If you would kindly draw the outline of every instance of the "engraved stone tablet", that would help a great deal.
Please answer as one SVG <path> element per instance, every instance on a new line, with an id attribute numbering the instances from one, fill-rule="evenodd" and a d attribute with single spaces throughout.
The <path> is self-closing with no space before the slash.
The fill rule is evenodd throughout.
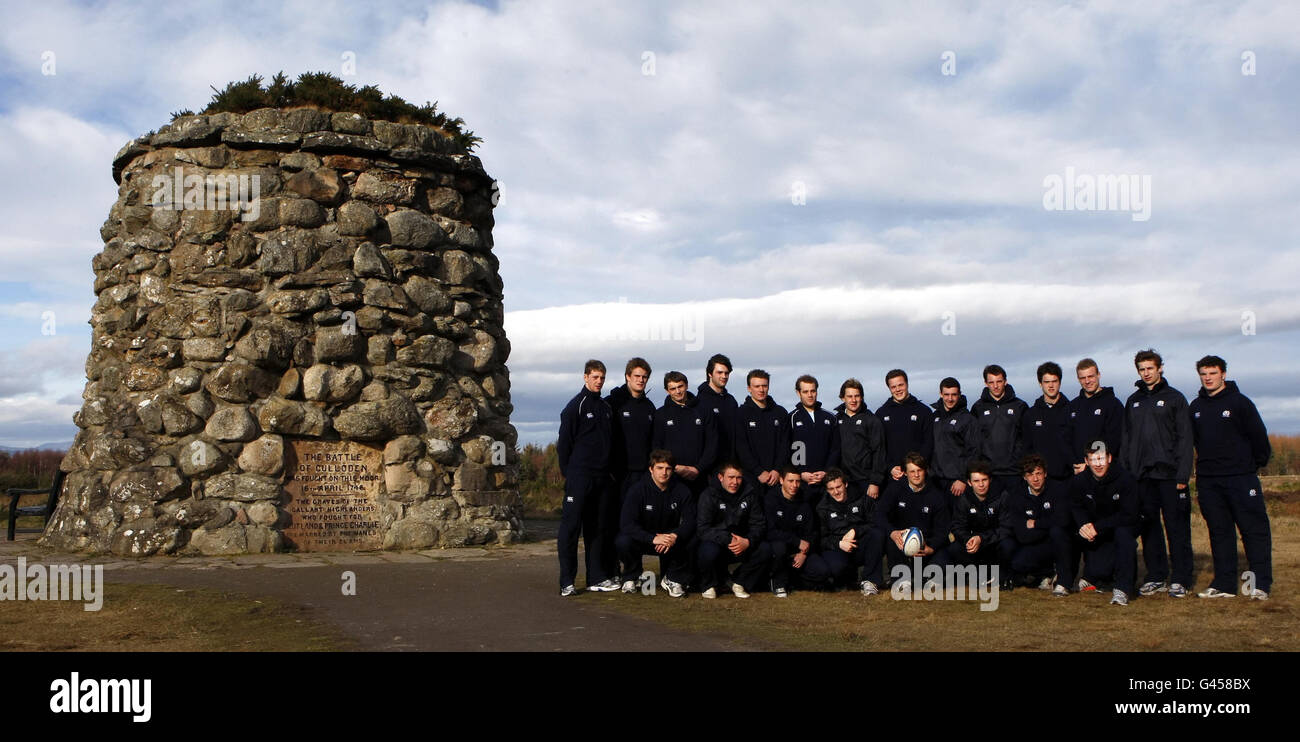
<path id="1" fill-rule="evenodd" d="M 380 492 L 383 475 L 381 449 L 352 441 L 313 441 L 289 439 L 286 443 L 286 465 L 291 476 L 284 486 L 289 498 L 285 506 L 291 521 L 282 534 L 299 551 L 377 550 L 382 547 Z"/>

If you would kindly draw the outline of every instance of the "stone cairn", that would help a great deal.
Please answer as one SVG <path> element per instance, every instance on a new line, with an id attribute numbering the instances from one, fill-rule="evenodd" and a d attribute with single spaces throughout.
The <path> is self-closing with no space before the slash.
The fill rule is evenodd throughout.
<path id="1" fill-rule="evenodd" d="M 492 246 L 494 185 L 478 158 L 463 152 L 437 128 L 300 108 L 185 116 L 124 146 L 112 164 L 120 194 L 100 232 L 106 245 L 94 258 L 96 303 L 83 406 L 73 417 L 80 430 L 60 467 L 66 474 L 64 494 L 41 543 L 60 549 L 128 555 L 257 553 L 291 549 L 287 456 L 294 441 L 360 442 L 383 451 L 377 520 L 385 550 L 516 542 L 522 535 L 503 317 L 502 284 Z"/>

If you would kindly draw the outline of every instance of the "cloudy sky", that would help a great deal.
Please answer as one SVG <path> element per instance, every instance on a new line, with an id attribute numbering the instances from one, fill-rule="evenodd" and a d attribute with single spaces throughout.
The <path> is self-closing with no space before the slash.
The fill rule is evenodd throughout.
<path id="1" fill-rule="evenodd" d="M 680 369 L 697 385 L 709 354 L 727 352 L 740 373 L 730 388 L 743 398 L 743 371 L 766 367 L 779 402 L 792 402 L 794 377 L 810 371 L 832 392 L 850 374 L 864 380 L 872 407 L 884 400 L 884 371 L 906 367 L 918 396 L 933 402 L 940 377 L 954 374 L 974 396 L 985 363 L 1002 363 L 1021 397 L 1036 398 L 1035 366 L 1052 359 L 1069 369 L 1085 354 L 1101 362 L 1103 382 L 1128 395 L 1136 349 L 1153 346 L 1164 354 L 1171 384 L 1194 395 L 1196 358 L 1217 352 L 1275 432 L 1300 433 L 1299 357 L 1300 155 L 1293 138 L 1300 110 L 1300 6 L 1284 3 L 842 3 L 532 2 L 294 3 L 256 5 L 50 2 L 9 11 L 0 32 L 0 298 L 0 445 L 70 441 L 83 384 L 98 230 L 116 196 L 110 159 L 123 142 L 166 123 L 172 110 L 204 107 L 213 87 L 260 72 L 344 71 L 345 57 L 355 60 L 354 84 L 372 84 L 416 102 L 434 100 L 485 140 L 477 152 L 502 189 L 494 237 L 503 272 L 516 424 L 524 441 L 549 442 L 588 357 L 605 359 L 617 381 L 629 355 L 647 356 L 656 373 Z M 1128 200 L 1086 196 L 1098 178 L 1130 185 Z"/>

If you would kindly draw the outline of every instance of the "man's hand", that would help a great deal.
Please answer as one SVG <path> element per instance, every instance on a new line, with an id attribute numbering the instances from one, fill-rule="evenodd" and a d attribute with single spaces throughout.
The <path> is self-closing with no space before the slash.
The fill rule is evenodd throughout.
<path id="1" fill-rule="evenodd" d="M 1182 490 L 1186 490 L 1188 486 L 1186 483 L 1181 483 L 1177 484 L 1177 490 L 1182 491 Z"/>
<path id="2" fill-rule="evenodd" d="M 1080 527 L 1078 532 L 1081 537 L 1090 542 L 1094 540 L 1097 535 L 1097 531 L 1095 527 L 1092 523 L 1086 523 Z"/>
<path id="3" fill-rule="evenodd" d="M 799 551 L 793 556 L 792 563 L 793 567 L 797 569 L 802 568 L 807 558 L 807 553 L 803 551 Z"/>
<path id="4" fill-rule="evenodd" d="M 693 466 L 677 465 L 674 468 L 675 473 L 682 478 L 689 480 L 695 480 L 699 474 L 699 469 Z"/>
<path id="5" fill-rule="evenodd" d="M 936 551 L 932 546 L 926 545 L 916 556 L 926 557 L 931 555 Z"/>
<path id="6" fill-rule="evenodd" d="M 890 533 L 890 537 L 896 546 L 901 551 L 903 548 L 903 539 L 907 532 L 906 528 L 905 529 L 896 530 Z"/>
<path id="7" fill-rule="evenodd" d="M 652 542 L 657 553 L 664 553 L 675 545 L 677 538 L 676 533 L 661 533 L 654 537 Z"/>
<path id="8" fill-rule="evenodd" d="M 901 478 L 904 473 L 900 466 L 894 466 L 890 471 L 890 475 L 893 480 L 897 480 Z"/>
<path id="9" fill-rule="evenodd" d="M 867 489 L 866 493 L 869 498 L 877 499 L 879 496 L 880 489 L 878 485 L 874 484 L 870 484 Z"/>
<path id="10" fill-rule="evenodd" d="M 1026 519 L 1026 529 L 1034 529 L 1036 523 L 1035 519 Z"/>
<path id="11" fill-rule="evenodd" d="M 846 553 L 852 552 L 857 546 L 855 535 L 855 529 L 850 529 L 842 538 L 839 543 L 839 548 Z"/>
<path id="12" fill-rule="evenodd" d="M 820 483 L 824 480 L 826 473 L 825 471 L 818 471 L 813 473 L 813 478 L 812 483 L 816 484 Z"/>
<path id="13" fill-rule="evenodd" d="M 807 484 L 811 484 L 815 483 L 814 472 L 802 472 L 800 476 L 801 481 Z"/>
<path id="14" fill-rule="evenodd" d="M 980 535 L 975 535 L 968 540 L 965 547 L 968 553 L 973 554 L 977 552 L 981 545 L 982 541 Z"/>
<path id="15" fill-rule="evenodd" d="M 953 482 L 950 488 L 950 492 L 955 496 L 961 496 L 966 489 L 966 485 L 965 481 L 958 479 Z"/>
<path id="16" fill-rule="evenodd" d="M 1075 474 L 1082 473 L 1087 467 L 1086 463 L 1074 463 L 1073 466 L 1073 470 Z"/>
<path id="17" fill-rule="evenodd" d="M 729 551 L 735 555 L 739 555 L 749 548 L 751 542 L 746 538 L 733 534 L 731 541 L 728 547 Z"/>
<path id="18" fill-rule="evenodd" d="M 760 473 L 757 478 L 760 483 L 769 486 L 777 484 L 779 482 L 780 478 L 779 472 L 775 470 L 769 470 Z"/>

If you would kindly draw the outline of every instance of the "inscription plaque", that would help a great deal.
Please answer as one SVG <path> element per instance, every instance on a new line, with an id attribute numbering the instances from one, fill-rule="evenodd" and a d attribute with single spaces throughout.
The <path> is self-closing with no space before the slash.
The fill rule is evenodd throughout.
<path id="1" fill-rule="evenodd" d="M 366 550 L 382 548 L 380 493 L 383 474 L 381 449 L 353 441 L 313 441 L 288 439 L 287 463 L 291 476 L 284 486 L 289 498 L 285 508 L 289 514 L 289 524 L 282 534 L 293 548 L 303 551 Z"/>

